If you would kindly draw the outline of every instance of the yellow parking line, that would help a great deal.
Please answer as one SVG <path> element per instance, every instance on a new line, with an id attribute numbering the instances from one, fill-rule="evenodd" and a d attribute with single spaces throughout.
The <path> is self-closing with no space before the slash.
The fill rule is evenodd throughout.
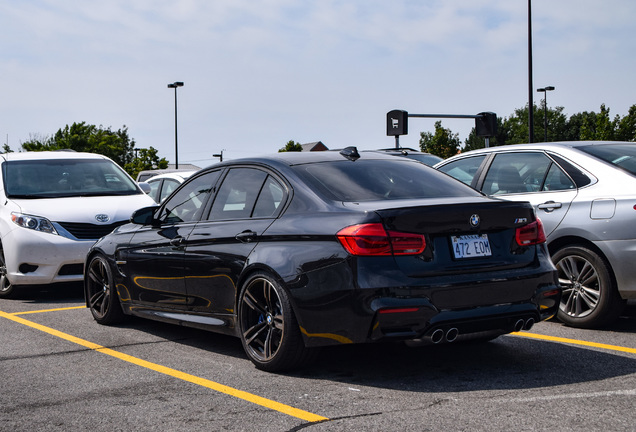
<path id="1" fill-rule="evenodd" d="M 0 316 L 60 338 L 96 351 L 145 368 L 192 383 L 271 409 L 309 422 L 321 422 L 329 419 L 325 417 L 302 410 L 233 388 L 202 378 L 164 366 L 150 362 L 116 351 L 62 332 L 49 327 L 38 324 L 8 313 L 0 311 Z"/>
<path id="2" fill-rule="evenodd" d="M 68 307 L 62 308 L 48 309 L 42 310 L 28 311 L 11 313 L 10 315 L 20 315 L 31 314 L 47 312 L 53 312 L 69 310 L 80 309 L 84 309 L 87 307 L 85 306 L 76 306 L 74 307 Z"/>
<path id="3" fill-rule="evenodd" d="M 525 332 L 522 333 L 516 332 L 511 334 L 513 335 L 530 338 L 549 341 L 583 346 L 598 348 L 614 351 L 624 352 L 634 354 L 636 354 L 636 349 L 632 348 L 625 347 L 598 343 L 565 338 L 557 337 Z"/>

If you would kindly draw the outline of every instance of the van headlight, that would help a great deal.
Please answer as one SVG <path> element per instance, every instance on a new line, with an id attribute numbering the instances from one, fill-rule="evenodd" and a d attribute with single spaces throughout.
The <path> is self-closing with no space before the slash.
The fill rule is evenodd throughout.
<path id="1" fill-rule="evenodd" d="M 14 223 L 21 227 L 47 233 L 58 235 L 58 234 L 53 225 L 48 219 L 41 217 L 13 212 L 11 214 L 11 218 Z"/>

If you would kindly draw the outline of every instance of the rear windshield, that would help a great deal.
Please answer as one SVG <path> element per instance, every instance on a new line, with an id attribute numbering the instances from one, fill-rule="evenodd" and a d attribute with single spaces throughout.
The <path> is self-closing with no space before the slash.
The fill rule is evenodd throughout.
<path id="1" fill-rule="evenodd" d="M 3 179 L 7 196 L 14 198 L 50 198 L 82 196 L 131 195 L 141 193 L 136 184 L 123 170 L 110 160 L 100 159 L 55 159 L 51 160 L 10 161 L 3 163 Z"/>
<path id="2" fill-rule="evenodd" d="M 425 165 L 407 159 L 395 158 L 395 160 L 368 160 L 360 159 L 354 162 L 344 160 L 295 166 L 294 169 L 315 189 L 329 199 L 347 202 L 357 202 L 390 199 L 410 199 L 448 197 L 480 196 L 480 193 L 458 181 Z"/>
<path id="3" fill-rule="evenodd" d="M 613 144 L 609 145 L 594 145 L 578 147 L 582 151 L 624 170 L 632 174 L 636 175 L 636 144 Z"/>

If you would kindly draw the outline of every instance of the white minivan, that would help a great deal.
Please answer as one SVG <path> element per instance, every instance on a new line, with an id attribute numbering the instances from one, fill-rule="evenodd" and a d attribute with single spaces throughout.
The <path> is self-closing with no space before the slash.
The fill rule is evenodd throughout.
<path id="1" fill-rule="evenodd" d="M 10 297 L 24 285 L 42 285 L 60 282 L 82 281 L 86 253 L 95 241 L 128 221 L 135 210 L 155 203 L 126 172 L 110 159 L 102 155 L 69 151 L 54 151 L 50 152 L 23 152 L 0 154 L 0 297 Z"/>

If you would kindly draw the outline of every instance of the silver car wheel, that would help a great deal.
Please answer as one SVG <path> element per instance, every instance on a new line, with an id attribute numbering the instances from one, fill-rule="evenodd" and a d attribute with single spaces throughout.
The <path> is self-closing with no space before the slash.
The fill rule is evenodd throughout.
<path id="1" fill-rule="evenodd" d="M 570 326 L 582 328 L 596 328 L 606 325 L 618 318 L 626 302 L 619 295 L 609 263 L 595 251 L 582 245 L 571 245 L 560 249 L 553 253 L 552 258 L 558 272 L 559 282 L 563 289 L 558 312 L 558 319 Z"/>
<path id="2" fill-rule="evenodd" d="M 599 302 L 601 294 L 601 287 L 599 278 L 596 270 L 590 262 L 582 257 L 570 255 L 564 258 L 557 263 L 557 269 L 559 272 L 559 281 L 563 289 L 562 299 L 560 307 L 561 311 L 569 316 L 583 318 L 593 312 L 597 306 Z"/>

